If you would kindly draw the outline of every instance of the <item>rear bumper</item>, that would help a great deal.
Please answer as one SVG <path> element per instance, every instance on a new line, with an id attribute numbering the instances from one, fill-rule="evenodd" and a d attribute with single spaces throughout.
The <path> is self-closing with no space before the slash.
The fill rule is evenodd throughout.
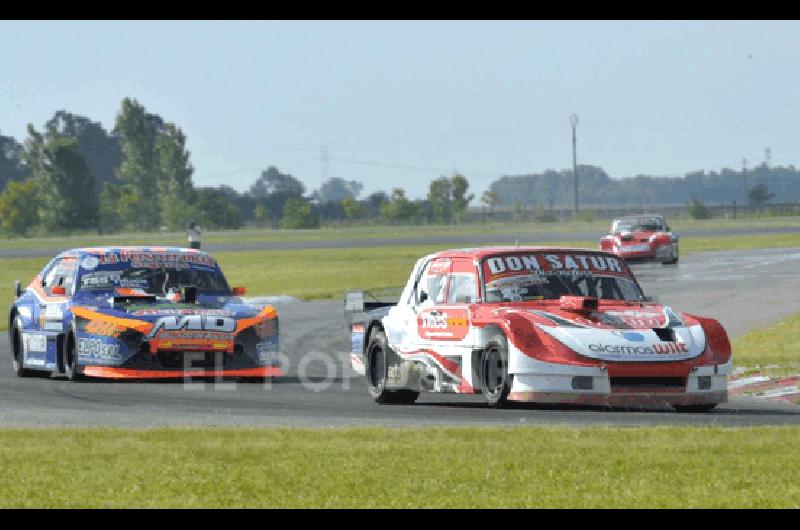
<path id="1" fill-rule="evenodd" d="M 279 368 L 266 366 L 262 367 L 214 370 L 150 370 L 101 366 L 84 366 L 81 371 L 85 376 L 112 379 L 152 379 L 212 377 L 279 377 L 285 375 Z"/>

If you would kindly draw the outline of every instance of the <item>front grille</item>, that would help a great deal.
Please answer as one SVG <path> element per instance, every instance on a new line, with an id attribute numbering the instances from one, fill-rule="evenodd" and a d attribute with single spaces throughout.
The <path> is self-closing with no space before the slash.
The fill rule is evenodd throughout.
<path id="1" fill-rule="evenodd" d="M 683 390 L 686 386 L 686 378 L 682 377 L 610 377 L 610 384 L 612 389 L 627 390 L 633 391 L 639 389 Z"/>
<path id="2" fill-rule="evenodd" d="M 166 351 L 157 353 L 157 362 L 165 368 L 180 369 L 193 369 L 201 368 L 206 369 L 225 368 L 228 363 L 229 358 L 228 354 L 215 352 L 198 352 Z"/>

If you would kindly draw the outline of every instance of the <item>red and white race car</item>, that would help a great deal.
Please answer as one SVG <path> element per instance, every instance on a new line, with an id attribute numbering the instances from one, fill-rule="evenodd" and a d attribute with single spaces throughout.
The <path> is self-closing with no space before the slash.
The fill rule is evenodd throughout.
<path id="1" fill-rule="evenodd" d="M 671 232 L 662 215 L 644 214 L 640 215 L 623 217 L 613 221 L 610 234 L 603 237 L 600 241 L 600 249 L 617 255 L 629 261 L 660 261 L 665 264 L 673 264 L 679 261 L 679 247 L 678 236 Z"/>
<path id="2" fill-rule="evenodd" d="M 421 391 L 483 394 L 490 405 L 499 406 L 508 400 L 617 406 L 669 404 L 682 411 L 706 411 L 727 400 L 727 377 L 732 367 L 731 345 L 724 329 L 717 320 L 676 312 L 647 298 L 624 261 L 613 254 L 587 249 L 535 247 L 500 247 L 441 251 L 418 260 L 397 303 L 365 302 L 361 291 L 348 293 L 345 310 L 351 316 L 352 364 L 354 371 L 366 375 L 370 395 L 379 403 L 413 403 Z"/>

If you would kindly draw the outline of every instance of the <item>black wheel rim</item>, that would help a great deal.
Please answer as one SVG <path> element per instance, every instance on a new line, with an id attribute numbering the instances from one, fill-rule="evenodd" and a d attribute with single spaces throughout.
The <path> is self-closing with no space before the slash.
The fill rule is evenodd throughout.
<path id="1" fill-rule="evenodd" d="M 484 386 L 487 393 L 491 396 L 496 396 L 501 392 L 505 382 L 505 368 L 502 356 L 497 348 L 492 348 L 486 352 L 484 360 Z"/>
<path id="2" fill-rule="evenodd" d="M 375 344 L 370 350 L 370 368 L 369 372 L 370 380 L 370 385 L 374 388 L 378 388 L 382 386 L 385 378 L 385 365 L 383 351 L 380 345 Z"/>

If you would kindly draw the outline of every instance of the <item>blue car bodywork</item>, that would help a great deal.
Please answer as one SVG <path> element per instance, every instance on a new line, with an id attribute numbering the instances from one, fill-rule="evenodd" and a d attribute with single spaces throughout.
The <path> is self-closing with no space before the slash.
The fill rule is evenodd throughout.
<path id="1" fill-rule="evenodd" d="M 9 341 L 16 371 L 19 376 L 42 375 L 49 373 L 66 374 L 71 380 L 87 376 L 121 379 L 224 375 L 248 377 L 266 377 L 282 375 L 278 362 L 279 332 L 277 312 L 272 306 L 256 307 L 246 304 L 228 284 L 216 260 L 199 250 L 171 247 L 102 247 L 67 250 L 54 257 L 19 295 L 9 309 Z"/>

